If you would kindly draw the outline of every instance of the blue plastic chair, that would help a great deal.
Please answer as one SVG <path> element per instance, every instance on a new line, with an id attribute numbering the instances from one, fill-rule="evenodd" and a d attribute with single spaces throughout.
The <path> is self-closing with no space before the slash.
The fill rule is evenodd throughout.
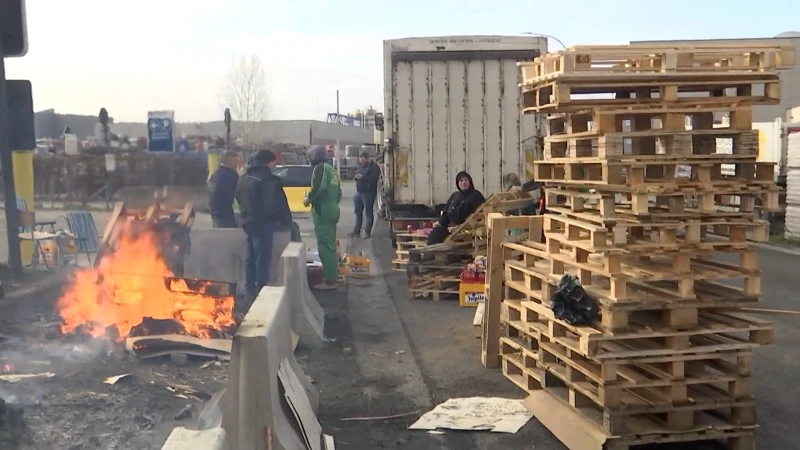
<path id="1" fill-rule="evenodd" d="M 92 214 L 87 211 L 81 211 L 77 212 L 71 212 L 66 214 L 66 220 L 71 233 L 75 236 L 75 240 L 78 246 L 78 252 L 86 254 L 89 264 L 93 264 L 92 257 L 92 253 L 96 256 L 99 250 L 99 239 L 98 234 Z"/>

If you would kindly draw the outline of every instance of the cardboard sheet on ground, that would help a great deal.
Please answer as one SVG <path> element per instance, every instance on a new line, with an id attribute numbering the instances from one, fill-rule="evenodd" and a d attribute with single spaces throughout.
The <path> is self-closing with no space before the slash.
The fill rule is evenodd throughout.
<path id="1" fill-rule="evenodd" d="M 177 353 L 181 353 L 199 356 L 214 357 L 221 359 L 230 359 L 232 340 L 226 339 L 207 339 L 181 335 L 170 334 L 166 335 L 156 335 L 126 338 L 126 350 L 143 359 Z"/>
<path id="2" fill-rule="evenodd" d="M 470 398 L 449 399 L 421 417 L 409 429 L 425 430 L 446 429 L 470 431 L 486 431 L 508 433 L 515 433 L 534 416 L 523 405 L 521 400 L 512 399 L 477 397 Z"/>
<path id="3" fill-rule="evenodd" d="M 319 424 L 302 383 L 292 368 L 288 360 L 284 358 L 280 363 L 278 375 L 280 382 L 284 388 L 286 400 L 296 419 L 307 447 L 311 450 L 321 450 L 321 446 L 320 437 L 322 433 L 321 425 Z"/>

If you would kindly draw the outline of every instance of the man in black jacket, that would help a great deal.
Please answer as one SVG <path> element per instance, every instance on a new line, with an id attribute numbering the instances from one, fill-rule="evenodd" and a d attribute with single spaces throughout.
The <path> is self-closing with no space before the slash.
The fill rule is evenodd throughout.
<path id="1" fill-rule="evenodd" d="M 469 216 L 479 208 L 485 201 L 483 194 L 475 188 L 472 178 L 465 170 L 456 174 L 456 179 L 457 191 L 452 194 L 448 200 L 444 210 L 441 215 L 440 219 L 434 226 L 427 238 L 426 245 L 440 244 L 449 236 L 451 228 L 460 225 L 466 221 Z"/>
<path id="2" fill-rule="evenodd" d="M 240 157 L 237 153 L 230 151 L 226 151 L 221 156 L 220 165 L 208 180 L 209 198 L 209 204 L 214 228 L 238 228 L 233 209 L 233 204 L 239 177 L 237 171 L 239 164 Z"/>
<path id="3" fill-rule="evenodd" d="M 365 152 L 360 154 L 358 170 L 355 176 L 357 193 L 354 198 L 356 221 L 351 237 L 360 237 L 363 220 L 363 215 L 366 215 L 366 223 L 364 227 L 365 238 L 370 238 L 374 222 L 374 204 L 377 196 L 378 182 L 381 174 L 381 170 L 377 163 L 371 160 L 369 154 Z"/>
<path id="4" fill-rule="evenodd" d="M 273 151 L 260 150 L 251 157 L 246 173 L 239 178 L 235 197 L 239 204 L 242 221 L 242 227 L 247 237 L 245 280 L 245 287 L 249 300 L 253 299 L 263 287 L 269 284 L 272 257 L 273 235 L 275 231 L 289 231 L 292 225 L 292 215 L 282 185 L 281 178 L 271 173 L 278 161 Z"/>

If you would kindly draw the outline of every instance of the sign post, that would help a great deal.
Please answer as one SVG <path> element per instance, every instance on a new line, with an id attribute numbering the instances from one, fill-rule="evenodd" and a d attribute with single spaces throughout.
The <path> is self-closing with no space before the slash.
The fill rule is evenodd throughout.
<path id="1" fill-rule="evenodd" d="M 171 152 L 175 151 L 175 138 L 174 115 L 174 111 L 158 111 L 156 112 L 149 112 L 147 124 L 148 132 L 148 150 L 152 152 Z"/>

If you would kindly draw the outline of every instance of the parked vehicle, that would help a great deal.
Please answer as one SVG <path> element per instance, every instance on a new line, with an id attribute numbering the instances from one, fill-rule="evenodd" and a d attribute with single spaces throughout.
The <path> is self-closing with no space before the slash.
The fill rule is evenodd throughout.
<path id="1" fill-rule="evenodd" d="M 382 215 L 392 222 L 392 230 L 405 230 L 435 218 L 455 188 L 455 175 L 465 169 L 473 177 L 476 188 L 487 196 L 504 190 L 503 177 L 508 173 L 516 173 L 523 180 L 533 175 L 532 163 L 541 141 L 545 127 L 541 115 L 521 115 L 518 61 L 531 60 L 547 51 L 547 38 L 531 36 L 451 36 L 397 39 L 384 41 L 384 83 L 386 148 L 383 157 L 383 179 L 378 204 Z"/>

